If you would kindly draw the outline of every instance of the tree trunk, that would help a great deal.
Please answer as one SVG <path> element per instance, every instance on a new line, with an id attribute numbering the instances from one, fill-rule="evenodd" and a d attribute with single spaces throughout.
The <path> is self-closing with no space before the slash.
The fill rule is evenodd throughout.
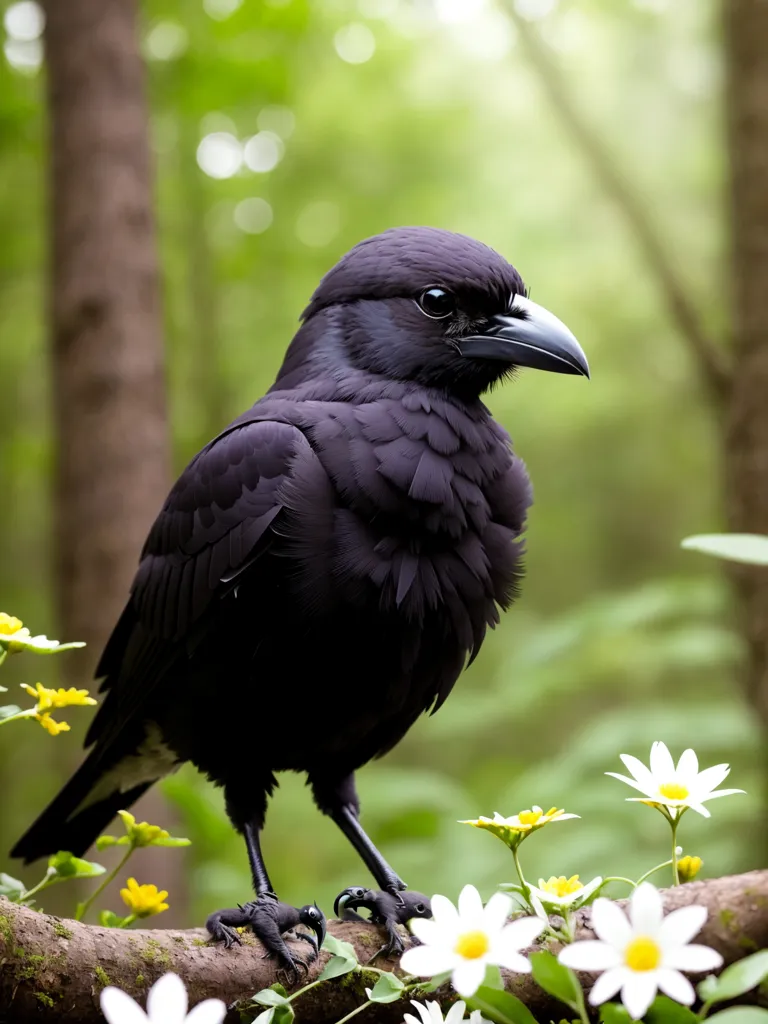
<path id="1" fill-rule="evenodd" d="M 733 342 L 735 370 L 726 400 L 725 444 L 726 513 L 730 531 L 768 534 L 768 3 L 764 0 L 723 0 L 727 78 L 726 99 L 729 137 L 732 244 Z M 743 608 L 744 629 L 748 650 L 747 694 L 764 727 L 768 729 L 768 570 L 738 565 L 732 573 Z"/>

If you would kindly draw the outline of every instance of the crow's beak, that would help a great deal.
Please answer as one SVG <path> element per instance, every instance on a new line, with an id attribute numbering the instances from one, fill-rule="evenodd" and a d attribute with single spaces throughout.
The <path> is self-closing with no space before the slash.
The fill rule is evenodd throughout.
<path id="1" fill-rule="evenodd" d="M 458 346 L 461 355 L 469 358 L 496 360 L 519 366 L 524 366 L 562 373 L 590 376 L 587 358 L 570 330 L 549 311 L 519 294 L 515 299 L 509 315 L 495 315 L 484 333 L 459 339 Z"/>
<path id="2" fill-rule="evenodd" d="M 321 913 L 320 919 L 312 922 L 311 926 L 317 937 L 318 945 L 318 950 L 322 947 L 326 936 L 327 930 L 325 915 Z M 315 905 L 317 907 L 316 902 Z"/>
<path id="3" fill-rule="evenodd" d="M 373 895 L 370 890 L 366 890 L 361 887 L 351 887 L 339 893 L 334 903 L 334 914 L 338 919 L 346 909 L 353 910 L 362 906 L 368 908 L 366 905 L 367 898 Z"/>

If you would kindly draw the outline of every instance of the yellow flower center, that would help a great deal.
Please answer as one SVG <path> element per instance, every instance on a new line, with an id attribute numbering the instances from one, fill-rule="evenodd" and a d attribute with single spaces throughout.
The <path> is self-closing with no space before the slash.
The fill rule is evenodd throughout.
<path id="1" fill-rule="evenodd" d="M 630 942 L 625 951 L 624 957 L 626 966 L 637 972 L 643 972 L 653 970 L 659 967 L 661 960 L 661 949 L 655 940 L 647 936 L 637 936 Z"/>
<path id="2" fill-rule="evenodd" d="M 666 799 L 675 800 L 685 800 L 689 795 L 689 789 L 676 782 L 663 783 L 659 788 L 659 794 Z"/>
<path id="3" fill-rule="evenodd" d="M 474 930 L 460 934 L 455 947 L 455 952 L 463 958 L 472 960 L 477 959 L 483 956 L 488 952 L 490 945 L 486 933 L 479 930 Z"/>
<path id="4" fill-rule="evenodd" d="M 524 810 L 519 813 L 518 818 L 519 822 L 523 825 L 534 825 L 538 823 L 542 816 L 542 811 L 530 810 Z"/>
<path id="5" fill-rule="evenodd" d="M 23 625 L 22 621 L 15 617 L 0 611 L 0 635 L 5 636 L 9 636 L 19 631 Z"/>
<path id="6" fill-rule="evenodd" d="M 553 876 L 546 882 L 540 881 L 540 887 L 543 891 L 560 897 L 564 897 L 579 891 L 584 888 L 583 884 L 579 881 L 579 876 L 575 875 L 568 878 L 561 876 L 557 877 Z"/>

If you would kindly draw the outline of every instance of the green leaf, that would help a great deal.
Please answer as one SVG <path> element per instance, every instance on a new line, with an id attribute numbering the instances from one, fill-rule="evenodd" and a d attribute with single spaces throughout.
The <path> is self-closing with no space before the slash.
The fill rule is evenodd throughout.
<path id="1" fill-rule="evenodd" d="M 713 975 L 708 975 L 697 985 L 697 993 L 702 1001 L 707 1002 L 711 999 L 717 989 L 717 977 Z"/>
<path id="2" fill-rule="evenodd" d="M 674 1001 L 665 996 L 658 996 L 654 1001 L 644 1017 L 645 1024 L 698 1024 L 698 1017 L 690 1008 Z"/>
<path id="3" fill-rule="evenodd" d="M 495 965 L 487 964 L 484 979 L 482 984 L 486 987 L 500 990 L 504 990 L 504 984 L 499 967 Z"/>
<path id="4" fill-rule="evenodd" d="M 50 857 L 48 863 L 48 869 L 52 876 L 51 881 L 61 881 L 71 878 L 87 878 L 99 876 L 106 870 L 102 865 L 79 858 L 67 851 L 60 851 Z"/>
<path id="5" fill-rule="evenodd" d="M 110 910 L 102 910 L 99 914 L 99 924 L 103 927 L 122 928 L 125 919 Z M 78 911 L 81 905 L 83 904 L 78 904 Z"/>
<path id="6" fill-rule="evenodd" d="M 447 971 L 434 976 L 428 981 L 419 984 L 419 992 L 426 994 L 432 993 L 436 991 L 446 983 L 451 977 L 452 971 Z"/>
<path id="7" fill-rule="evenodd" d="M 543 990 L 561 1001 L 573 1009 L 578 1011 L 583 998 L 583 993 L 574 973 L 564 965 L 560 963 L 554 955 L 547 951 L 540 951 L 530 955 L 534 979 Z"/>
<path id="8" fill-rule="evenodd" d="M 332 978 L 339 977 L 354 971 L 358 966 L 357 960 L 346 956 L 334 955 L 325 965 L 317 980 L 328 980 Z"/>
<path id="9" fill-rule="evenodd" d="M 471 1010 L 477 1009 L 481 1011 L 483 1017 L 498 1024 L 536 1024 L 535 1019 L 528 1008 L 518 999 L 510 993 L 482 986 L 473 997 L 466 999 L 467 1005 Z"/>
<path id="10" fill-rule="evenodd" d="M 16 705 L 0 706 L 0 719 L 10 718 L 20 713 L 22 709 Z"/>
<path id="11" fill-rule="evenodd" d="M 357 963 L 357 955 L 354 948 L 351 944 L 335 938 L 332 934 L 327 933 L 322 948 L 326 951 L 334 955 L 343 957 L 347 959 L 352 959 Z"/>
<path id="12" fill-rule="evenodd" d="M 116 837 L 109 835 L 103 835 L 98 837 L 95 844 L 98 851 L 100 852 L 103 850 L 120 844 L 121 840 Z M 124 839 L 128 837 L 123 837 Z"/>
<path id="13" fill-rule="evenodd" d="M 404 989 L 404 984 L 397 976 L 392 973 L 384 973 L 380 975 L 373 989 L 368 992 L 368 997 L 370 1001 L 380 1003 L 389 1003 L 398 1000 L 401 996 Z"/>
<path id="14" fill-rule="evenodd" d="M 707 1022 L 717 1022 L 717 1024 L 768 1024 L 768 1010 L 757 1007 L 749 1006 L 734 1006 L 721 1011 L 707 1018 Z"/>
<path id="15" fill-rule="evenodd" d="M 768 536 L 754 534 L 712 534 L 691 536 L 682 541 L 681 545 L 684 549 L 693 550 L 725 559 L 738 562 L 757 565 L 768 565 Z"/>
<path id="16" fill-rule="evenodd" d="M 251 1001 L 263 1006 L 270 1007 L 282 1006 L 288 1004 L 288 999 L 283 995 L 271 988 L 267 988 L 258 992 L 251 997 Z"/>
<path id="17" fill-rule="evenodd" d="M 719 1002 L 735 998 L 756 987 L 768 974 L 768 950 L 763 950 L 733 964 L 726 968 L 716 980 L 714 987 L 707 991 L 707 995 L 702 997 L 711 1002 Z"/>
<path id="18" fill-rule="evenodd" d="M 161 847 L 185 847 L 191 845 L 191 840 L 187 838 L 167 836 L 169 837 L 154 840 L 150 845 Z"/>
<path id="19" fill-rule="evenodd" d="M 24 883 L 3 872 L 0 872 L 0 895 L 5 896 L 14 902 L 26 889 Z"/>
<path id="20" fill-rule="evenodd" d="M 599 1013 L 599 1019 L 602 1024 L 631 1024 L 632 1019 L 629 1013 L 623 1005 L 615 1003 L 605 1003 L 600 1006 Z"/>
<path id="21" fill-rule="evenodd" d="M 274 1012 L 273 1024 L 292 1024 L 295 1016 L 293 1006 L 287 1002 L 286 1004 L 275 1007 Z"/>

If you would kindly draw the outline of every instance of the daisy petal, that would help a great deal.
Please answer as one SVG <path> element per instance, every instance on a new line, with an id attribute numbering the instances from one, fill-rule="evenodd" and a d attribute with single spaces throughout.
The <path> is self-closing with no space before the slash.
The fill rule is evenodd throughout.
<path id="1" fill-rule="evenodd" d="M 618 967 L 622 962 L 622 957 L 619 951 L 607 942 L 590 940 L 576 942 L 565 947 L 559 954 L 558 959 L 566 966 L 577 970 L 592 971 L 609 971 Z"/>
<path id="2" fill-rule="evenodd" d="M 652 791 L 657 788 L 656 781 L 648 767 L 637 758 L 631 755 L 622 754 L 620 757 L 625 766 L 636 781 L 642 786 Z"/>
<path id="3" fill-rule="evenodd" d="M 453 969 L 452 980 L 453 988 L 464 998 L 473 996 L 482 983 L 485 975 L 486 962 L 484 957 L 471 960 L 463 960 Z"/>
<path id="4" fill-rule="evenodd" d="M 640 1019 L 645 1013 L 655 997 L 657 989 L 657 971 L 635 972 L 629 971 L 622 987 L 621 998 L 624 1005 L 634 1020 Z"/>
<path id="5" fill-rule="evenodd" d="M 457 909 L 451 901 L 446 897 L 439 894 L 434 894 L 431 900 L 432 915 L 435 922 L 440 924 L 442 928 L 455 928 L 458 924 L 459 917 Z"/>
<path id="6" fill-rule="evenodd" d="M 519 952 L 513 949 L 501 950 L 493 955 L 492 961 L 498 965 L 516 973 L 526 974 L 531 972 L 532 966 L 529 960 Z"/>
<path id="7" fill-rule="evenodd" d="M 481 921 L 483 914 L 483 904 L 479 893 L 475 886 L 469 884 L 464 886 L 459 896 L 458 903 L 458 912 L 462 922 L 462 927 L 470 922 Z"/>
<path id="8" fill-rule="evenodd" d="M 684 750 L 678 761 L 676 772 L 678 776 L 684 777 L 688 780 L 693 781 L 698 776 L 698 758 L 693 749 L 689 748 Z"/>
<path id="9" fill-rule="evenodd" d="M 502 928 L 510 913 L 513 905 L 511 898 L 503 893 L 499 892 L 494 894 L 488 902 L 483 912 L 483 927 L 490 933 L 498 932 Z"/>
<path id="10" fill-rule="evenodd" d="M 222 1024 L 226 1015 L 226 1005 L 221 999 L 206 999 L 194 1007 L 187 1017 L 185 1024 Z"/>
<path id="11" fill-rule="evenodd" d="M 166 973 L 150 989 L 147 999 L 147 1014 L 152 1024 L 183 1024 L 187 1013 L 188 1001 L 186 989 L 181 979 L 173 973 Z"/>
<path id="12" fill-rule="evenodd" d="M 461 999 L 451 1006 L 445 1017 L 445 1024 L 459 1024 L 463 1021 L 466 1005 Z M 437 1007 L 438 1011 L 439 1013 L 439 1007 Z"/>
<path id="13" fill-rule="evenodd" d="M 695 780 L 695 787 L 697 791 L 710 790 L 714 790 L 723 782 L 730 772 L 730 765 L 723 763 L 708 768 L 699 773 Z"/>
<path id="14" fill-rule="evenodd" d="M 425 1020 L 424 1019 L 420 1020 L 413 1015 L 408 1013 L 404 1013 L 404 1024 L 430 1024 L 429 1019 Z"/>
<path id="15" fill-rule="evenodd" d="M 662 968 L 656 972 L 658 988 L 670 998 L 683 1005 L 691 1005 L 695 999 L 695 992 L 690 982 L 678 970 L 666 969 Z"/>
<path id="16" fill-rule="evenodd" d="M 631 926 L 624 913 L 615 903 L 604 897 L 600 897 L 593 903 L 591 925 L 598 938 L 620 949 L 624 948 L 631 938 L 632 932 Z"/>
<path id="17" fill-rule="evenodd" d="M 434 1001 L 428 1001 L 426 1004 L 426 1008 L 428 1016 L 428 1021 L 432 1022 L 432 1024 L 443 1024 L 443 1017 L 441 1009 L 438 1003 Z"/>
<path id="18" fill-rule="evenodd" d="M 652 745 L 650 756 L 650 770 L 652 774 L 657 782 L 673 778 L 675 774 L 675 765 L 669 750 L 664 742 L 659 741 L 655 741 Z"/>
<path id="19" fill-rule="evenodd" d="M 630 900 L 629 916 L 634 932 L 641 935 L 656 935 L 661 927 L 663 915 L 663 908 L 661 895 L 653 884 L 646 882 L 635 888 Z"/>
<path id="20" fill-rule="evenodd" d="M 686 806 L 707 818 L 711 817 L 709 810 L 704 807 L 701 803 L 690 798 L 685 803 Z M 704 798 L 709 799 L 711 798 L 711 794 Z"/>
<path id="21" fill-rule="evenodd" d="M 401 969 L 410 974 L 420 976 L 433 976 L 453 969 L 458 959 L 456 954 L 452 950 L 426 945 L 422 945 L 406 949 L 401 958 L 400 963 Z"/>
<path id="22" fill-rule="evenodd" d="M 708 793 L 706 796 L 702 796 L 701 799 L 712 800 L 710 799 L 726 796 L 745 793 L 745 791 L 738 789 L 728 789 L 724 790 L 719 790 Z"/>
<path id="23" fill-rule="evenodd" d="M 446 938 L 447 929 L 441 926 L 434 920 L 418 918 L 413 918 L 409 923 L 409 927 L 412 932 L 421 942 L 432 945 L 443 946 L 448 945 Z"/>
<path id="24" fill-rule="evenodd" d="M 591 1005 L 599 1005 L 613 997 L 626 981 L 627 975 L 627 968 L 621 966 L 608 970 L 599 977 L 591 989 L 589 996 L 589 1001 Z"/>
<path id="25" fill-rule="evenodd" d="M 657 788 L 656 786 L 650 787 L 639 783 L 623 775 L 613 772 L 605 772 L 607 776 L 613 777 L 625 783 L 648 796 L 654 796 Z"/>
<path id="26" fill-rule="evenodd" d="M 531 945 L 544 929 L 546 923 L 537 917 L 525 917 L 512 922 L 504 927 L 497 939 L 507 948 L 513 948 L 520 950 Z"/>
<path id="27" fill-rule="evenodd" d="M 671 951 L 664 956 L 664 967 L 696 973 L 713 970 L 722 966 L 723 958 L 717 951 L 706 946 L 697 944 L 690 944 Z"/>
<path id="28" fill-rule="evenodd" d="M 666 949 L 671 949 L 678 946 L 685 946 L 701 930 L 708 916 L 707 908 L 695 905 L 681 908 L 672 912 L 665 917 L 658 933 L 660 944 Z"/>
<path id="29" fill-rule="evenodd" d="M 145 1013 L 133 999 L 121 990 L 115 987 L 109 986 L 102 990 L 100 997 L 100 1005 L 103 1014 L 109 1024 L 147 1024 L 148 1019 Z"/>

